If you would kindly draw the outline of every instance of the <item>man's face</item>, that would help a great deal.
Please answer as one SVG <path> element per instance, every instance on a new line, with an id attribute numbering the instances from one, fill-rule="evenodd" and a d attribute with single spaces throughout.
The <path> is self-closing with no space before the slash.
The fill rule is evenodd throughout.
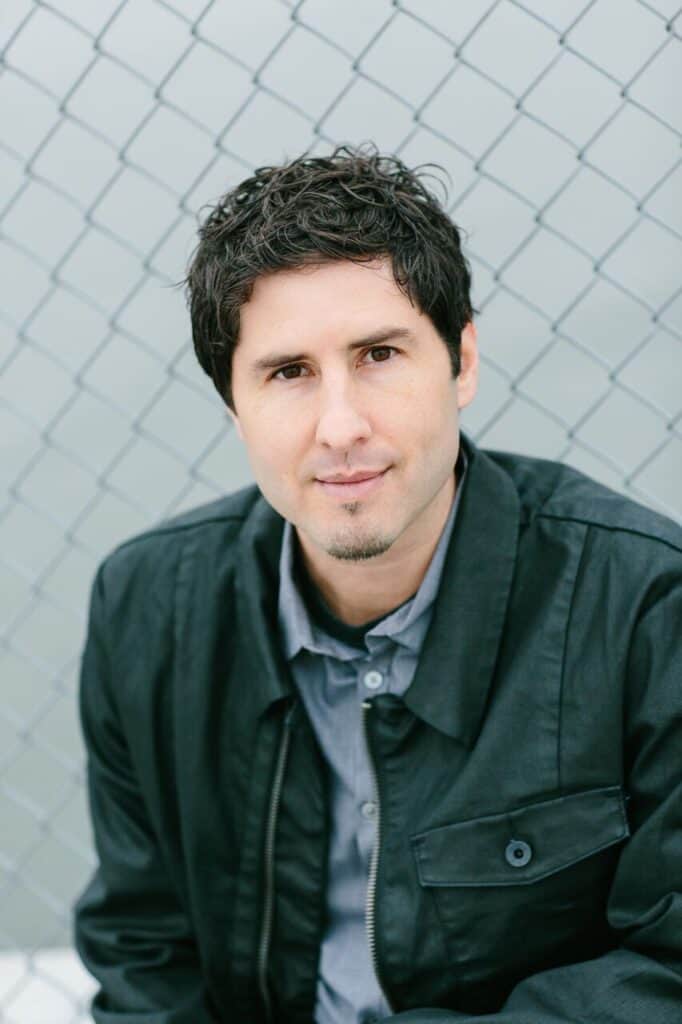
<path id="1" fill-rule="evenodd" d="M 343 560 L 374 558 L 393 548 L 394 554 L 419 543 L 433 516 L 434 506 L 452 494 L 453 471 L 459 448 L 458 411 L 474 397 L 477 379 L 477 355 L 473 323 L 462 333 L 462 369 L 457 380 L 453 380 L 449 353 L 429 318 L 418 311 L 396 285 L 388 261 L 365 264 L 344 261 L 267 275 L 256 281 L 250 300 L 241 308 L 239 341 L 233 356 L 232 380 L 236 427 L 247 448 L 250 464 L 263 495 L 278 513 L 293 524 L 306 551 Z M 383 473 L 365 484 L 332 484 L 329 477 Z"/>

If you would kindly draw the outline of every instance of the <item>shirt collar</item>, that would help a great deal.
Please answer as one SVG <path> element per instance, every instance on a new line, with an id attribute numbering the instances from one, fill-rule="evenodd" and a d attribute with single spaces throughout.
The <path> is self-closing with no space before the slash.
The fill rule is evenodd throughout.
<path id="1" fill-rule="evenodd" d="M 457 464 L 458 480 L 455 494 L 444 526 L 426 572 L 416 593 L 411 599 L 389 613 L 366 634 L 371 647 L 372 638 L 389 638 L 416 654 L 420 651 L 423 638 L 423 617 L 435 601 L 455 521 L 467 471 L 467 454 L 461 445 Z M 295 582 L 294 567 L 296 536 L 292 523 L 285 521 L 279 565 L 280 580 L 278 600 L 278 618 L 284 653 L 287 660 L 291 660 L 303 649 L 320 654 L 333 655 L 344 661 L 357 657 L 357 651 L 337 640 L 332 641 L 311 622 L 305 603 Z"/>

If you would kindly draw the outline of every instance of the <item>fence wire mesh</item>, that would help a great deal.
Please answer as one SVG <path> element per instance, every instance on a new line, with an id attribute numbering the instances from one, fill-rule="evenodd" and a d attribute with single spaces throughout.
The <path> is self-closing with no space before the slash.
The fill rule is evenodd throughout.
<path id="1" fill-rule="evenodd" d="M 71 953 L 71 906 L 94 864 L 84 793 L 82 748 L 76 717 L 76 692 L 88 590 L 97 562 L 118 541 L 163 517 L 251 481 L 250 470 L 212 386 L 195 364 L 182 297 L 176 288 L 195 238 L 197 211 L 259 165 L 368 138 L 413 165 L 435 160 L 449 173 L 448 210 L 468 233 L 484 371 L 480 395 L 465 416 L 465 428 L 481 444 L 557 458 L 682 521 L 682 90 L 681 7 L 671 0 L 495 0 L 393 0 L 339 4 L 329 0 L 249 0 L 249 4 L 195 0 L 9 0 L 0 11 L 0 417 L 3 481 L 0 613 L 3 700 L 0 705 L 0 1020 L 13 1024 L 86 1021 L 91 982 Z"/>

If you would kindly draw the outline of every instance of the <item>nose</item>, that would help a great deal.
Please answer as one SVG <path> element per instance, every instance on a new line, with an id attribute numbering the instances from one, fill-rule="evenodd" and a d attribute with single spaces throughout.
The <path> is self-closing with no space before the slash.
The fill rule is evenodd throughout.
<path id="1" fill-rule="evenodd" d="M 316 441 L 323 446 L 344 451 L 350 450 L 354 444 L 371 436 L 371 426 L 359 403 L 357 396 L 353 396 L 351 385 L 337 383 L 321 390 L 316 435 Z"/>

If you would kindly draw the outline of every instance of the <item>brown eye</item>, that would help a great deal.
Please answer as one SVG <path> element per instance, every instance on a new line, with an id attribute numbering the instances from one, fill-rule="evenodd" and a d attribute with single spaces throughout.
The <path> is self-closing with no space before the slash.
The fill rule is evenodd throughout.
<path id="1" fill-rule="evenodd" d="M 369 350 L 370 354 L 374 357 L 378 353 L 383 353 L 385 358 L 372 359 L 373 362 L 383 362 L 387 360 L 391 353 L 396 351 L 393 347 L 389 346 L 378 346 Z"/>
<path id="2" fill-rule="evenodd" d="M 298 373 L 291 376 L 288 375 L 288 371 L 299 371 L 302 367 L 298 364 L 291 364 L 281 368 L 273 373 L 272 377 L 275 379 L 294 380 L 298 379 Z M 279 375 L 283 375 L 281 379 Z"/>
<path id="3" fill-rule="evenodd" d="M 301 379 L 302 375 L 301 371 L 306 368 L 301 364 L 288 364 L 278 369 L 272 373 L 271 379 L 283 381 L 295 381 Z M 399 351 L 392 346 L 378 345 L 364 351 L 363 360 L 369 355 L 373 356 L 371 362 L 379 363 L 389 361 L 392 355 Z M 376 353 L 380 353 L 379 357 L 375 358 Z"/>

